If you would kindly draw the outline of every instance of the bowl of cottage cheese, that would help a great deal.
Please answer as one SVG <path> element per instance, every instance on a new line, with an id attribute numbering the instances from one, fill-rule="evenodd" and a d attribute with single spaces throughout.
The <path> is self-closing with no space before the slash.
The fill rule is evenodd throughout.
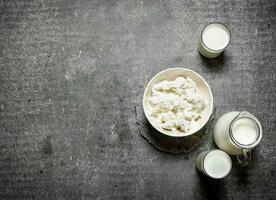
<path id="1" fill-rule="evenodd" d="M 169 69 L 162 71 L 153 77 L 149 82 L 145 90 L 143 98 L 143 107 L 145 115 L 151 125 L 160 132 L 166 135 L 174 137 L 182 137 L 191 135 L 197 132 L 208 122 L 213 110 L 213 96 L 210 88 L 206 81 L 198 74 L 190 69 L 182 68 L 169 68 Z"/>

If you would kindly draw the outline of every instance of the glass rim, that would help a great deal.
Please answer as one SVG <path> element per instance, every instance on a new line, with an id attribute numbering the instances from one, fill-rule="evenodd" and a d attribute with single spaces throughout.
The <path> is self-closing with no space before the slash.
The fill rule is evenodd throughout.
<path id="1" fill-rule="evenodd" d="M 255 117 L 252 117 L 248 115 L 249 116 L 240 116 L 239 118 L 239 113 L 232 121 L 229 127 L 229 131 L 231 140 L 238 146 L 242 148 L 246 148 L 245 149 L 251 148 L 258 144 L 258 142 L 261 138 L 261 128 L 260 124 Z M 254 141 L 248 144 L 243 144 L 237 141 L 233 135 L 233 131 L 232 131 L 234 124 L 240 119 L 244 119 L 242 118 L 246 118 L 251 120 L 256 126 L 258 131 L 258 135 Z"/>
<path id="2" fill-rule="evenodd" d="M 224 24 L 220 22 L 212 22 L 208 24 L 204 26 L 204 27 L 201 32 L 201 38 L 200 36 L 201 40 L 201 41 L 203 45 L 203 46 L 209 50 L 213 51 L 218 52 L 222 51 L 227 48 L 231 41 L 231 33 L 228 27 Z M 211 25 L 212 24 L 218 24 L 224 27 L 225 27 L 229 34 L 229 40 L 227 44 L 224 48 L 216 50 L 212 49 L 208 47 L 207 46 L 204 42 L 203 39 L 203 33 L 207 26 Z"/>
<path id="3" fill-rule="evenodd" d="M 204 156 L 202 160 L 202 168 L 205 174 L 209 177 L 215 179 L 221 179 L 227 177 L 230 173 L 232 169 L 232 161 L 230 156 L 224 151 L 220 149 L 215 149 L 213 150 L 211 150 L 207 152 Z M 214 177 L 207 173 L 207 171 L 205 169 L 204 162 L 206 158 L 206 156 L 210 153 L 214 151 L 217 151 L 215 150 L 223 152 L 224 153 L 229 157 L 231 162 L 231 166 L 229 170 L 226 175 L 223 176 L 218 178 L 219 177 Z"/>

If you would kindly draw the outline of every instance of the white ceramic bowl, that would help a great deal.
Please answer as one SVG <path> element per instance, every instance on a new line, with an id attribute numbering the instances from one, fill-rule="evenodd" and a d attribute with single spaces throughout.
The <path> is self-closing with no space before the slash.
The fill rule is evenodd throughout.
<path id="1" fill-rule="evenodd" d="M 206 81 L 198 74 L 195 72 L 189 69 L 183 68 L 170 68 L 160 72 L 151 79 L 148 84 L 145 90 L 143 98 L 143 107 L 145 115 L 151 125 L 157 130 L 161 133 L 162 133 L 168 136 L 177 137 L 183 137 L 191 135 L 195 133 L 201 129 L 208 121 L 212 113 L 213 109 L 213 96 L 210 88 Z M 171 131 L 163 129 L 157 119 L 151 116 L 149 112 L 149 104 L 148 99 L 151 95 L 152 87 L 157 83 L 164 80 L 168 80 L 170 81 L 175 80 L 175 79 L 180 76 L 185 77 L 189 76 L 196 84 L 198 88 L 206 103 L 206 106 L 203 111 L 201 115 L 202 117 L 197 121 L 196 122 L 194 127 L 190 130 L 188 132 L 174 133 Z"/>

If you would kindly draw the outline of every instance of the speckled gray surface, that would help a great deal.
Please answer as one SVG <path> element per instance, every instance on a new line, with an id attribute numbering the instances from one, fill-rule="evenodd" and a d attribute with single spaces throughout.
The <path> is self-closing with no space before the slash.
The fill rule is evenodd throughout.
<path id="1" fill-rule="evenodd" d="M 190 199 L 275 199 L 276 177 L 276 139 L 275 135 L 276 107 L 275 99 L 276 95 L 276 59 L 275 55 L 276 7 L 275 1 L 258 1 L 210 0 L 206 1 L 178 0 L 99 0 L 95 1 L 83 0 L 68 1 L 58 0 L 44 1 L 40 0 L 14 1 L 0 0 L 0 84 L 0 199 L 99 199 Z M 264 137 L 261 143 L 253 152 L 253 164 L 245 169 L 240 168 L 235 161 L 231 174 L 219 182 L 206 179 L 198 174 L 194 167 L 195 157 L 202 151 L 215 148 L 211 134 L 207 133 L 199 146 L 189 153 L 177 155 L 159 151 L 142 138 L 137 127 L 135 109 L 141 106 L 143 90 L 152 76 L 169 67 L 187 67 L 199 73 L 208 81 L 212 89 L 216 108 L 215 119 L 229 110 L 246 110 L 256 115 L 264 125 Z M 201 57 L 195 49 L 202 27 L 211 21 L 220 21 L 229 26 L 232 34 L 232 40 L 224 55 L 218 59 L 208 60 Z"/>

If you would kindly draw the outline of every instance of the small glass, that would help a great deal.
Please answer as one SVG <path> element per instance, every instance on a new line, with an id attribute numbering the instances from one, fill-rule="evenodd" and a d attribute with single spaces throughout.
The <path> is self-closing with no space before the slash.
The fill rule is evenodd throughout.
<path id="1" fill-rule="evenodd" d="M 229 155 L 223 151 L 217 149 L 215 150 L 205 151 L 199 154 L 199 156 L 197 157 L 195 165 L 200 172 L 206 175 L 211 178 L 217 179 L 221 179 L 227 176 L 230 172 L 232 168 L 232 161 Z"/>
<path id="2" fill-rule="evenodd" d="M 204 27 L 201 34 L 200 40 L 198 46 L 198 50 L 202 56 L 209 58 L 214 58 L 219 56 L 225 49 L 229 44 L 231 39 L 231 35 L 229 30 L 224 24 L 217 22 L 213 22 Z"/>

